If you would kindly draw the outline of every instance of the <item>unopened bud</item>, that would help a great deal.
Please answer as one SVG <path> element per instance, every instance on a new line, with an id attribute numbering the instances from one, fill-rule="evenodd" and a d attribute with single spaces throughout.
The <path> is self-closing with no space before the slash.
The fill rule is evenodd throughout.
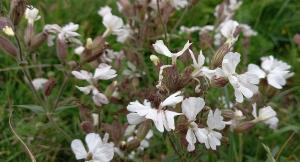
<path id="1" fill-rule="evenodd" d="M 67 63 L 70 68 L 73 69 L 76 67 L 78 66 L 76 65 L 78 65 L 76 61 L 70 61 Z"/>
<path id="2" fill-rule="evenodd" d="M 14 57 L 16 57 L 18 53 L 18 51 L 14 44 L 13 44 L 7 39 L 1 36 L 0 37 L 0 49 L 1 49 L 10 55 Z"/>
<path id="3" fill-rule="evenodd" d="M 66 60 L 68 53 L 68 47 L 66 43 L 62 40 L 61 41 L 58 37 L 57 39 L 56 42 L 56 47 L 57 55 L 60 60 L 60 61 L 64 62 Z"/>
<path id="4" fill-rule="evenodd" d="M 6 35 L 10 36 L 14 36 L 15 34 L 13 30 L 10 26 L 5 26 L 2 30 Z"/>
<path id="5" fill-rule="evenodd" d="M 225 109 L 223 110 L 222 111 L 222 116 L 227 119 L 231 119 L 234 118 L 234 111 L 233 111 L 230 109 Z"/>
<path id="6" fill-rule="evenodd" d="M 81 129 L 86 133 L 90 133 L 93 132 L 94 129 L 93 124 L 92 122 L 88 121 L 83 121 L 80 125 Z"/>
<path id="7" fill-rule="evenodd" d="M 11 0 L 10 7 L 10 18 L 14 25 L 18 25 L 20 21 L 23 16 L 26 9 L 26 0 Z"/>
<path id="8" fill-rule="evenodd" d="M 89 51 L 90 50 L 93 48 L 93 40 L 91 38 L 87 38 L 86 43 L 86 47 Z"/>
<path id="9" fill-rule="evenodd" d="M 111 97 L 113 93 L 117 87 L 117 81 L 115 81 L 107 87 L 104 94 L 108 97 Z"/>
<path id="10" fill-rule="evenodd" d="M 156 55 L 152 55 L 151 54 L 150 59 L 153 63 L 153 64 L 157 66 L 159 64 L 160 60 Z"/>
<path id="11" fill-rule="evenodd" d="M 250 121 L 248 121 L 243 123 L 242 123 L 236 126 L 234 130 L 235 132 L 240 133 L 245 132 L 251 129 L 251 128 L 256 124 Z"/>
<path id="12" fill-rule="evenodd" d="M 141 124 L 140 125 L 137 130 L 137 138 L 141 140 L 143 140 L 149 131 L 151 127 L 151 124 L 149 120 L 147 120 Z"/>
<path id="13" fill-rule="evenodd" d="M 222 77 L 218 77 L 218 79 L 215 75 L 211 80 L 211 82 L 212 86 L 217 87 L 224 87 L 228 82 L 228 80 L 226 78 Z"/>
<path id="14" fill-rule="evenodd" d="M 136 139 L 134 139 L 126 143 L 126 150 L 129 151 L 133 150 L 139 147 L 140 145 L 140 140 Z"/>
<path id="15" fill-rule="evenodd" d="M 52 78 L 50 78 L 44 85 L 44 94 L 47 96 L 49 96 L 51 93 L 56 84 L 56 81 Z"/>
<path id="16" fill-rule="evenodd" d="M 231 44 L 227 42 L 225 43 L 220 47 L 219 48 L 214 55 L 212 60 L 212 64 L 213 68 L 219 67 L 222 64 L 223 58 L 229 51 L 230 53 Z"/>
<path id="17" fill-rule="evenodd" d="M 38 48 L 45 42 L 46 42 L 47 38 L 47 34 L 43 32 L 40 33 L 35 35 L 31 38 L 30 43 L 30 47 L 29 45 L 30 51 L 32 51 Z"/>

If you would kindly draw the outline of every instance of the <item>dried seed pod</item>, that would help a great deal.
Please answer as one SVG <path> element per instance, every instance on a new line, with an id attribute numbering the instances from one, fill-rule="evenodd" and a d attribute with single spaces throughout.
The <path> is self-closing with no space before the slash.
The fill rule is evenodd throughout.
<path id="1" fill-rule="evenodd" d="M 0 37 L 0 49 L 1 49 L 10 55 L 10 56 L 17 57 L 18 53 L 18 51 L 15 45 L 9 40 L 1 36 Z"/>
<path id="2" fill-rule="evenodd" d="M 23 16 L 26 9 L 26 0 L 11 0 L 10 7 L 10 13 L 9 11 L 10 18 L 14 25 L 18 25 L 21 20 L 21 19 Z"/>

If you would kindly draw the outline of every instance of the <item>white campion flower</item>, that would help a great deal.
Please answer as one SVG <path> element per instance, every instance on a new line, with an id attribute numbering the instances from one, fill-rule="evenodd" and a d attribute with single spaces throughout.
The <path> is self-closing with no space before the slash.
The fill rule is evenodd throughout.
<path id="1" fill-rule="evenodd" d="M 133 32 L 129 25 L 127 24 L 128 25 L 123 25 L 120 29 L 116 30 L 113 34 L 117 36 L 117 41 L 121 43 L 123 43 L 127 40 L 132 36 Z"/>
<path id="2" fill-rule="evenodd" d="M 233 43 L 237 40 L 237 37 L 234 35 L 239 25 L 240 24 L 236 21 L 232 20 L 230 20 L 223 22 L 220 26 L 220 31 L 222 35 L 226 38 L 228 42 Z"/>
<path id="3" fill-rule="evenodd" d="M 154 43 L 156 44 L 153 44 L 154 50 L 158 53 L 166 56 L 172 58 L 172 64 L 176 64 L 176 62 L 177 58 L 183 54 L 184 54 L 185 51 L 189 48 L 192 43 L 191 44 L 188 40 L 187 42 L 184 46 L 183 49 L 178 52 L 174 53 L 172 53 L 164 43 L 162 40 L 158 40 Z"/>
<path id="4" fill-rule="evenodd" d="M 25 11 L 25 18 L 27 19 L 28 23 L 29 24 L 33 25 L 35 21 L 39 20 L 41 17 L 39 14 L 39 10 L 38 9 L 33 7 L 34 6 L 29 6 L 31 7 L 27 7 Z"/>
<path id="5" fill-rule="evenodd" d="M 72 73 L 77 79 L 82 80 L 86 80 L 90 85 L 83 87 L 76 86 L 79 90 L 85 94 L 92 94 L 92 98 L 95 104 L 99 106 L 103 105 L 101 104 L 106 104 L 108 103 L 108 99 L 107 98 L 104 94 L 100 92 L 96 86 L 97 81 L 100 80 L 109 80 L 117 76 L 116 71 L 109 66 L 109 65 L 102 63 L 96 69 L 94 75 L 93 74 L 89 72 L 84 70 L 76 71 L 72 71 Z"/>
<path id="6" fill-rule="evenodd" d="M 35 90 L 40 90 L 44 88 L 45 83 L 49 82 L 48 81 L 48 79 L 44 78 L 36 78 L 32 80 L 32 85 L 33 85 Z"/>
<path id="7" fill-rule="evenodd" d="M 73 43 L 77 45 L 81 45 L 82 44 L 78 38 L 80 35 L 80 34 L 76 32 L 79 28 L 79 25 L 71 22 L 63 27 L 58 26 L 60 25 L 55 24 L 47 25 L 44 27 L 44 31 L 49 34 L 50 34 L 48 37 L 48 45 L 51 46 L 54 44 L 53 41 L 56 35 L 57 35 L 58 39 L 67 43 Z"/>
<path id="8" fill-rule="evenodd" d="M 273 110 L 271 106 L 264 107 L 260 109 L 259 110 L 257 114 L 257 111 L 256 104 L 252 104 L 253 108 L 252 114 L 255 119 L 252 121 L 257 122 L 262 122 L 269 126 L 272 129 L 276 129 L 279 121 L 277 117 L 277 113 Z"/>
<path id="9" fill-rule="evenodd" d="M 221 145 L 221 143 L 220 139 L 222 138 L 222 134 L 216 130 L 220 130 L 219 131 L 225 128 L 225 121 L 224 123 L 223 118 L 221 115 L 221 111 L 218 109 L 216 109 L 214 113 L 211 109 L 209 112 L 207 120 L 207 128 L 199 128 L 199 132 L 205 136 L 201 136 L 202 138 L 198 141 L 204 141 L 204 143 L 207 149 L 211 148 L 212 150 L 216 150 L 216 147 Z"/>
<path id="10" fill-rule="evenodd" d="M 236 101 L 240 103 L 243 102 L 243 96 L 244 96 L 249 99 L 250 98 L 256 93 L 258 92 L 258 88 L 257 84 L 259 83 L 259 78 L 254 74 L 249 73 L 247 72 L 243 74 L 237 74 L 236 72 L 236 68 L 240 61 L 240 54 L 236 52 L 235 53 L 231 52 L 228 52 L 224 57 L 222 63 L 222 76 L 228 79 L 230 84 L 231 84 L 234 89 L 234 93 L 236 98 Z"/>
<path id="11" fill-rule="evenodd" d="M 262 57 L 262 62 L 261 66 L 262 68 L 266 73 L 267 80 L 270 85 L 278 89 L 280 89 L 286 84 L 286 80 L 295 74 L 293 73 L 291 73 L 290 70 L 291 66 L 284 62 L 280 60 L 276 59 L 272 56 L 268 56 L 266 57 Z"/>
<path id="12" fill-rule="evenodd" d="M 182 113 L 172 112 L 174 111 L 165 110 L 164 108 L 168 106 L 174 107 L 175 105 L 179 103 L 183 100 L 183 96 L 180 96 L 180 91 L 177 92 L 171 95 L 162 102 L 160 104 L 158 108 L 153 108 L 150 103 L 146 99 L 142 105 L 139 101 L 132 102 L 127 106 L 127 110 L 130 112 L 127 116 L 128 123 L 131 124 L 138 124 L 147 119 L 151 119 L 154 123 L 156 128 L 161 132 L 164 132 L 164 128 L 168 131 L 176 129 L 175 128 L 175 126 L 174 117 L 179 115 Z"/>
<path id="13" fill-rule="evenodd" d="M 117 41 L 121 43 L 123 43 L 129 38 L 130 38 L 133 33 L 133 32 L 129 25 L 124 25 L 123 19 L 119 17 L 112 14 L 111 11 L 112 9 L 108 6 L 106 6 L 99 9 L 98 13 L 103 19 L 102 22 L 105 27 L 106 27 L 106 31 L 104 32 L 103 37 L 107 37 L 108 35 L 112 34 L 117 36 Z"/>
<path id="14" fill-rule="evenodd" d="M 189 123 L 189 127 L 186 135 L 186 139 L 188 143 L 188 145 L 187 150 L 190 152 L 194 150 L 195 150 L 195 144 L 197 141 L 197 140 L 201 143 L 202 143 L 206 142 L 202 139 L 205 139 L 205 134 L 204 134 L 200 131 L 199 130 L 198 125 L 195 123 L 197 114 L 204 108 L 205 103 L 203 99 L 199 97 L 189 97 L 182 102 L 182 112 L 186 117 L 187 118 Z"/>
<path id="15" fill-rule="evenodd" d="M 79 160 L 83 159 L 87 162 L 108 162 L 112 160 L 114 155 L 114 144 L 112 143 L 107 143 L 108 139 L 108 134 L 106 134 L 103 139 L 98 135 L 100 134 L 90 133 L 86 135 L 85 141 L 87 145 L 87 150 L 80 139 L 76 139 L 71 142 L 71 146 L 72 150 L 75 155 L 76 159 Z"/>

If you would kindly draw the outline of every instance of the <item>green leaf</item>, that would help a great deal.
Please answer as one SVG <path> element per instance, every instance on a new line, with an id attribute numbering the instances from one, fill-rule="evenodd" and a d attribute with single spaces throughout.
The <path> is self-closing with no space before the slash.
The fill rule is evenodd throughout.
<path id="1" fill-rule="evenodd" d="M 262 143 L 262 144 L 264 148 L 267 152 L 267 156 L 269 161 L 273 162 L 277 162 L 276 161 L 273 156 L 271 152 L 269 147 Z"/>
<path id="2" fill-rule="evenodd" d="M 56 114 L 57 113 L 70 109 L 78 107 L 75 105 L 67 105 L 69 106 L 65 106 L 57 107 L 55 110 Z"/>
<path id="3" fill-rule="evenodd" d="M 27 109 L 32 111 L 33 112 L 37 113 L 38 114 L 45 113 L 45 112 L 42 106 L 36 105 L 13 105 L 20 108 L 22 108 Z"/>

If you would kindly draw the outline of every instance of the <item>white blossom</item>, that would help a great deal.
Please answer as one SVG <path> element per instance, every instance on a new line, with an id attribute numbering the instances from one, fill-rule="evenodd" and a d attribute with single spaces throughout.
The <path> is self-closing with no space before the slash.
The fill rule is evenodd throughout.
<path id="1" fill-rule="evenodd" d="M 195 150 L 195 144 L 197 141 L 197 139 L 200 143 L 204 143 L 204 140 L 205 136 L 200 130 L 198 127 L 199 126 L 195 123 L 197 114 L 204 108 L 205 103 L 203 99 L 199 97 L 189 97 L 182 102 L 182 112 L 186 117 L 187 118 L 189 123 L 189 127 L 186 135 L 186 139 L 188 143 L 188 148 L 187 146 L 188 151 L 192 151 Z"/>
<path id="2" fill-rule="evenodd" d="M 158 40 L 154 43 L 156 44 L 153 44 L 154 50 L 158 53 L 166 56 L 172 58 L 172 64 L 175 64 L 176 63 L 176 59 L 183 54 L 184 54 L 184 53 L 189 47 L 192 43 L 191 44 L 188 40 L 187 42 L 184 46 L 183 49 L 178 52 L 174 53 L 172 53 L 164 43 L 162 40 Z"/>
<path id="3" fill-rule="evenodd" d="M 75 155 L 76 159 L 79 160 L 83 159 L 87 162 L 108 162 L 112 160 L 114 155 L 114 150 L 113 143 L 107 143 L 108 137 L 108 136 L 103 138 L 103 141 L 101 138 L 98 134 L 92 133 L 90 133 L 86 135 L 85 141 L 88 149 L 86 149 L 81 140 L 77 139 L 73 140 L 71 144 L 71 146 L 72 150 Z"/>
<path id="4" fill-rule="evenodd" d="M 82 87 L 76 86 L 77 88 L 85 94 L 91 94 L 93 100 L 96 105 L 100 106 L 103 104 L 107 104 L 108 102 L 108 100 L 106 96 L 98 90 L 96 84 L 98 80 L 108 80 L 113 78 L 117 76 L 116 71 L 109 66 L 109 65 L 102 63 L 96 69 L 94 75 L 93 74 L 89 72 L 84 70 L 76 71 L 72 71 L 72 73 L 77 79 L 82 80 L 86 80 L 89 84 L 88 86 Z"/>
<path id="5" fill-rule="evenodd" d="M 256 104 L 252 104 L 253 108 L 252 114 L 255 119 L 254 118 L 254 122 L 262 122 L 269 126 L 272 129 L 276 129 L 279 121 L 277 117 L 277 113 L 273 110 L 271 106 L 264 107 L 260 109 L 258 113 L 257 112 Z"/>
<path id="6" fill-rule="evenodd" d="M 236 21 L 232 20 L 230 20 L 223 22 L 220 26 L 220 31 L 223 36 L 229 41 L 233 43 L 234 42 L 237 40 L 237 37 L 234 35 L 239 25 L 240 24 Z"/>
<path id="7" fill-rule="evenodd" d="M 183 96 L 180 96 L 180 91 L 177 92 L 171 95 L 162 102 L 160 104 L 158 108 L 153 108 L 150 103 L 146 99 L 142 105 L 139 101 L 132 102 L 127 106 L 127 110 L 130 112 L 127 116 L 127 121 L 128 119 L 129 124 L 138 124 L 143 121 L 147 119 L 151 119 L 154 123 L 156 127 L 160 132 L 164 132 L 164 128 L 168 131 L 176 129 L 175 128 L 175 126 L 174 117 L 180 115 L 180 113 L 175 112 L 163 109 L 166 108 L 164 107 L 170 106 L 172 107 L 179 103 L 183 100 Z"/>
<path id="8" fill-rule="evenodd" d="M 227 78 L 234 89 L 234 93 L 236 98 L 236 101 L 240 103 L 243 102 L 243 95 L 247 98 L 251 98 L 254 94 L 258 92 L 258 88 L 257 85 L 259 82 L 259 78 L 255 75 L 250 73 L 238 74 L 236 72 L 236 68 L 238 64 L 240 61 L 240 54 L 238 53 L 228 52 L 224 57 L 222 63 L 222 73 L 223 77 Z"/>
<path id="9" fill-rule="evenodd" d="M 224 123 L 223 118 L 221 115 L 221 111 L 218 109 L 216 109 L 214 113 L 211 109 L 209 112 L 207 122 L 208 127 L 206 128 L 199 128 L 199 132 L 203 135 L 201 136 L 202 138 L 198 141 L 203 141 L 203 142 L 208 150 L 210 147 L 212 150 L 216 150 L 216 147 L 221 145 L 221 143 L 220 139 L 222 138 L 222 134 L 216 130 L 221 130 L 225 128 L 225 121 Z"/>
<path id="10" fill-rule="evenodd" d="M 81 45 L 81 43 L 79 39 L 77 38 L 81 35 L 80 34 L 76 32 L 78 30 L 79 26 L 78 24 L 75 24 L 71 22 L 63 27 L 58 26 L 60 25 L 55 24 L 47 25 L 44 27 L 44 31 L 49 34 L 50 34 L 48 37 L 48 45 L 53 45 L 53 40 L 57 34 L 58 39 L 67 43 L 73 43 L 77 45 Z"/>
<path id="11" fill-rule="evenodd" d="M 201 27 L 197 26 L 188 27 L 184 26 L 180 26 L 180 29 L 179 33 L 181 34 L 185 33 L 190 34 L 194 32 L 202 30 L 201 29 Z"/>
<path id="12" fill-rule="evenodd" d="M 31 6 L 29 7 L 27 7 L 25 11 L 25 17 L 27 20 L 29 25 L 30 23 L 31 25 L 35 23 L 34 22 L 40 19 L 42 17 L 39 15 L 39 11 L 38 9 Z"/>
<path id="13" fill-rule="evenodd" d="M 44 78 L 36 78 L 32 80 L 32 85 L 34 86 L 35 90 L 40 90 L 44 88 L 45 83 L 49 82 L 48 81 L 48 79 Z"/>
<path id="14" fill-rule="evenodd" d="M 280 89 L 286 84 L 286 80 L 292 76 L 293 76 L 294 73 L 290 72 L 290 70 L 291 66 L 284 62 L 280 60 L 276 59 L 272 56 L 262 57 L 262 62 L 261 66 L 264 71 L 265 71 L 268 83 L 269 84 L 274 87 L 278 89 Z"/>

